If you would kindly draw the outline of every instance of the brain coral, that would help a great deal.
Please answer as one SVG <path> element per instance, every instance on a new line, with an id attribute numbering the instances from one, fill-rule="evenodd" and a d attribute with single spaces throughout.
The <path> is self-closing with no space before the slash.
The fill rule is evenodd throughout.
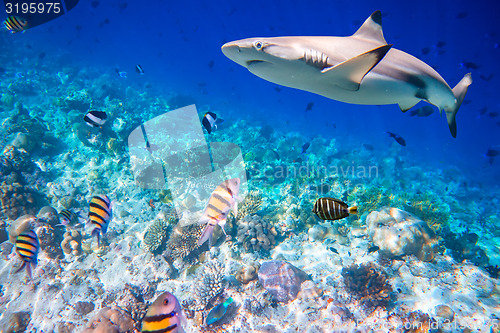
<path id="1" fill-rule="evenodd" d="M 371 212 L 366 219 L 367 228 L 369 236 L 373 243 L 380 248 L 380 252 L 389 257 L 394 257 L 413 254 L 417 256 L 420 260 L 429 261 L 434 258 L 434 249 L 437 242 L 435 234 L 427 223 L 404 211 L 396 208 L 385 207 L 379 210 Z"/>

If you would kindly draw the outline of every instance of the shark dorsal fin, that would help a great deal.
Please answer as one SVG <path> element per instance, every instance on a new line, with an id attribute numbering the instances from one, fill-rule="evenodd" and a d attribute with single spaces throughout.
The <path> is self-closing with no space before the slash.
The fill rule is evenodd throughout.
<path id="1" fill-rule="evenodd" d="M 387 44 L 383 35 L 382 24 L 382 13 L 378 10 L 373 13 L 363 24 L 356 32 L 352 37 L 356 37 L 367 40 L 371 40 L 379 42 L 382 46 Z"/>
<path id="2" fill-rule="evenodd" d="M 360 88 L 361 81 L 366 74 L 381 61 L 392 46 L 391 44 L 381 46 L 359 55 L 334 66 L 322 70 L 323 78 L 327 79 L 330 83 L 334 84 L 344 89 L 352 91 L 356 91 Z"/>

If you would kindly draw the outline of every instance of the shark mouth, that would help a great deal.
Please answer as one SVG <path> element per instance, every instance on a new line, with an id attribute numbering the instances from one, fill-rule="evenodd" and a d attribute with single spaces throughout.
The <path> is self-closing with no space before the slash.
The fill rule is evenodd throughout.
<path id="1" fill-rule="evenodd" d="M 251 61 L 246 61 L 246 63 L 247 67 L 260 63 L 264 63 L 267 61 L 261 60 L 249 60 Z"/>

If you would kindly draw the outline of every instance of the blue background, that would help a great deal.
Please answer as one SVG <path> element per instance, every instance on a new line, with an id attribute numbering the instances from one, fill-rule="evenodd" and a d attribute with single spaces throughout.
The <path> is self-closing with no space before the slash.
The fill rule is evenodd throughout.
<path id="1" fill-rule="evenodd" d="M 385 132 L 395 132 L 406 138 L 407 146 L 399 151 L 403 158 L 435 168 L 458 167 L 481 183 L 498 186 L 500 157 L 491 164 L 485 154 L 489 147 L 500 149 L 500 117 L 488 117 L 489 112 L 500 112 L 498 98 L 499 92 L 500 26 L 498 22 L 499 5 L 494 1 L 421 1 L 417 2 L 379 1 L 189 1 L 81 1 L 72 11 L 53 21 L 29 30 L 23 34 L 9 34 L 5 39 L 29 58 L 45 52 L 47 57 L 58 58 L 60 67 L 94 67 L 103 73 L 117 75 L 115 70 L 126 71 L 131 85 L 143 85 L 149 82 L 160 93 L 176 92 L 193 99 L 198 106 L 208 105 L 227 121 L 246 118 L 258 125 L 269 124 L 285 131 L 300 131 L 307 139 L 319 134 L 328 138 L 336 138 L 339 145 L 351 149 L 361 148 L 363 143 L 371 143 L 382 157 L 396 144 Z M 277 92 L 276 85 L 256 77 L 224 56 L 219 49 L 224 42 L 250 37 L 266 37 L 300 35 L 320 35 L 345 36 L 353 33 L 374 10 L 382 10 L 384 34 L 387 41 L 399 49 L 416 56 L 436 68 L 452 88 L 467 72 L 472 71 L 473 83 L 457 116 L 458 138 L 451 138 L 445 118 L 436 111 L 429 117 L 419 118 L 402 113 L 396 105 L 380 106 L 365 106 L 345 104 L 309 93 L 284 87 Z M 133 67 L 140 63 L 147 74 L 140 76 L 135 74 Z M 462 65 L 466 62 L 474 62 L 479 68 L 469 70 Z M 315 102 L 312 111 L 305 112 L 308 102 Z M 441 48 L 435 46 L 440 40 L 447 44 Z M 426 47 L 431 49 L 426 56 L 421 51 Z M 479 110 L 488 107 L 486 114 L 480 115 Z M 479 76 L 493 76 L 489 82 Z"/>

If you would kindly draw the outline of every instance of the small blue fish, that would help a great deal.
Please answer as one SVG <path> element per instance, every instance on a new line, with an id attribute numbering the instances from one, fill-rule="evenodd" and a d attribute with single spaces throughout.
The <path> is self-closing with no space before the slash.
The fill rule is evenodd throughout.
<path id="1" fill-rule="evenodd" d="M 226 312 L 229 306 L 233 301 L 233 300 L 230 296 L 225 302 L 218 305 L 211 310 L 208 314 L 206 320 L 206 325 L 210 325 L 222 319 Z"/>

